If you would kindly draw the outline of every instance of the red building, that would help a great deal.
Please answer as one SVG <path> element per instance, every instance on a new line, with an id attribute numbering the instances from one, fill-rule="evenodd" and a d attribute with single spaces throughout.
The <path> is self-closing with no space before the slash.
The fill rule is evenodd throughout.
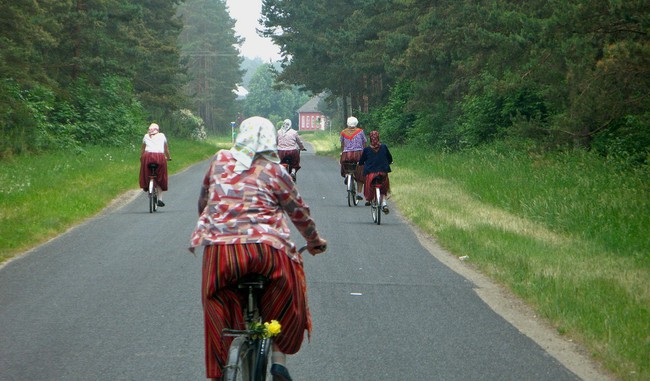
<path id="1" fill-rule="evenodd" d="M 302 106 L 298 110 L 299 123 L 298 130 L 301 131 L 306 131 L 325 130 L 328 122 L 326 116 L 318 110 L 318 105 L 322 98 L 321 96 L 315 96 Z"/>

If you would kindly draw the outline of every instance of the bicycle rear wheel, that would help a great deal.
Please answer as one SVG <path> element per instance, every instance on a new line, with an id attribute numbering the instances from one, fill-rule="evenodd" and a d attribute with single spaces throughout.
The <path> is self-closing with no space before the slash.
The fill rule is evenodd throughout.
<path id="1" fill-rule="evenodd" d="M 370 207 L 371 207 L 371 213 L 374 224 L 375 223 L 377 222 L 377 219 L 379 215 L 379 210 L 376 199 L 372 199 Z"/>
<path id="2" fill-rule="evenodd" d="M 356 201 L 355 186 L 353 178 L 351 175 L 346 175 L 347 196 L 348 206 L 351 207 L 357 203 Z"/>
<path id="3" fill-rule="evenodd" d="M 381 212 L 382 206 L 382 200 L 380 190 L 380 188 L 376 186 L 375 191 L 376 192 L 375 196 L 377 208 L 376 209 L 376 221 L 377 225 L 381 225 L 381 220 L 382 210 Z"/>
<path id="4" fill-rule="evenodd" d="M 155 185 L 152 179 L 151 181 L 150 179 L 148 191 L 149 205 L 149 209 L 150 213 L 153 213 L 156 209 L 157 205 L 157 201 L 155 195 Z"/>
<path id="5" fill-rule="evenodd" d="M 239 336 L 234 339 L 230 345 L 227 362 L 224 368 L 224 375 L 223 379 L 226 381 L 247 381 L 251 380 L 251 375 L 253 368 L 254 346 L 243 336 Z"/>

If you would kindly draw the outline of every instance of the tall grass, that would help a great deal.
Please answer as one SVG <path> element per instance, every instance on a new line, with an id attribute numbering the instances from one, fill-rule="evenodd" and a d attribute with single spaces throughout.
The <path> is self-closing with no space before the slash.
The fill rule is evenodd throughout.
<path id="1" fill-rule="evenodd" d="M 493 148 L 455 154 L 428 153 L 412 148 L 393 148 L 396 163 L 391 179 L 395 199 L 403 213 L 436 238 L 440 243 L 454 254 L 465 255 L 483 271 L 509 287 L 532 305 L 561 332 L 582 341 L 597 358 L 625 380 L 650 380 L 650 200 L 650 180 L 647 172 L 621 169 L 615 164 L 581 151 L 549 155 L 535 155 Z"/>
<path id="2" fill-rule="evenodd" d="M 113 199 L 126 191 L 138 188 L 138 181 L 140 146 L 131 145 L 123 148 L 90 147 L 72 152 L 53 152 L 36 156 L 20 156 L 7 160 L 3 160 L 0 169 L 0 264 L 16 254 L 56 236 L 78 222 L 102 210 Z M 221 140 L 214 140 L 209 143 L 170 140 L 170 148 L 173 160 L 169 164 L 169 173 L 174 173 L 193 163 L 210 156 L 215 152 L 217 143 L 222 144 Z"/>

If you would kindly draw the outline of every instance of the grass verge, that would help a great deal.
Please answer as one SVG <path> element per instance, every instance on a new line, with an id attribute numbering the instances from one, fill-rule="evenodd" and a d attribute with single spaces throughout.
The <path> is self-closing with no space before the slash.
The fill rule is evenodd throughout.
<path id="1" fill-rule="evenodd" d="M 509 288 L 529 304 L 561 334 L 581 342 L 594 358 L 623 380 L 650 380 L 650 239 L 650 177 L 647 172 L 624 169 L 617 164 L 584 152 L 561 154 L 535 155 L 494 147 L 454 154 L 445 154 L 409 147 L 393 147 L 391 151 L 395 161 L 391 175 L 393 198 L 403 215 L 437 240 L 447 250 L 457 256 L 469 256 L 468 261 L 493 279 Z M 316 147 L 324 147 L 327 155 L 337 156 L 337 138 L 323 133 L 303 136 Z"/>
<path id="2" fill-rule="evenodd" d="M 0 167 L 0 264 L 17 254 L 46 241 L 65 231 L 81 221 L 101 211 L 112 200 L 126 191 L 138 188 L 138 181 L 140 146 L 130 146 L 128 147 L 90 147 L 74 152 L 53 152 L 35 156 L 22 156 L 3 161 Z M 175 173 L 198 161 L 210 157 L 216 150 L 217 145 L 229 145 L 227 138 L 216 138 L 207 143 L 170 140 L 170 149 L 173 161 L 169 162 L 170 174 Z"/>

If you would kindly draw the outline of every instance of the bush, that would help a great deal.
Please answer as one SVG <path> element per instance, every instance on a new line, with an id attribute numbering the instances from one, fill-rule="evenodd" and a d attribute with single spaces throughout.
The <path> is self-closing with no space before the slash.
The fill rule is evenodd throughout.
<path id="1" fill-rule="evenodd" d="M 648 161 L 650 157 L 650 111 L 644 114 L 627 116 L 612 123 L 611 127 L 595 135 L 592 145 L 594 150 L 604 156 L 614 158 L 628 163 L 633 165 L 637 164 L 650 164 Z"/>
<path id="2" fill-rule="evenodd" d="M 174 137 L 187 138 L 197 141 L 204 141 L 208 138 L 203 119 L 195 115 L 189 109 L 182 109 L 173 113 L 169 125 L 164 127 L 165 133 Z"/>

